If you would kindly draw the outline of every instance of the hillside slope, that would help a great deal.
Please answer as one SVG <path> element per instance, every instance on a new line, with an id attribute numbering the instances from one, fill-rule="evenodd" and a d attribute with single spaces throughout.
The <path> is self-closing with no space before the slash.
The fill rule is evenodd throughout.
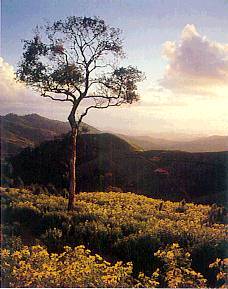
<path id="1" fill-rule="evenodd" d="M 184 281 L 197 280 L 199 275 L 191 273 L 190 267 L 185 268 L 191 253 L 192 261 L 192 268 L 197 272 L 201 272 L 208 280 L 208 286 L 212 288 L 216 287 L 216 276 L 208 266 L 218 258 L 225 258 L 226 228 L 222 216 L 217 214 L 214 207 L 189 203 L 183 204 L 168 201 L 164 202 L 130 193 L 106 192 L 87 192 L 77 195 L 74 212 L 67 212 L 67 199 L 60 196 L 55 196 L 48 194 L 35 194 L 24 189 L 1 190 L 3 205 L 3 223 L 5 228 L 4 233 L 10 234 L 11 227 L 15 226 L 14 231 L 21 236 L 26 245 L 28 241 L 24 230 L 29 231 L 34 236 L 33 241 L 42 240 L 42 244 L 46 245 L 49 252 L 60 252 L 64 245 L 71 246 L 84 245 L 94 253 L 101 254 L 112 263 L 118 260 L 126 262 L 133 261 L 133 276 L 137 276 L 140 271 L 144 272 L 149 275 L 160 267 L 159 275 L 160 287 L 164 288 L 171 287 L 185 288 L 194 287 L 200 288 L 206 286 L 192 286 L 198 283 L 184 283 Z M 189 270 L 184 274 L 170 276 L 177 280 L 179 286 L 172 286 L 173 283 L 167 283 L 164 262 L 178 267 L 176 272 L 185 272 L 184 268 Z M 162 253 L 167 252 L 167 257 L 162 260 L 153 254 L 158 250 Z M 40 260 L 34 259 L 32 265 L 39 269 Z M 20 266 L 20 262 L 16 262 L 14 276 Z M 41 260 L 47 260 L 47 254 L 42 254 Z M 88 272 L 94 275 L 97 271 L 96 269 Z M 213 211 L 214 216 L 213 223 L 210 217 Z M 23 275 L 19 273 L 17 277 L 21 280 Z M 41 275 L 34 275 L 34 281 Z M 20 254 L 17 250 L 17 261 Z M 77 272 L 81 266 L 77 264 Z M 56 260 L 56 254 L 51 260 Z M 7 266 L 7 273 L 8 275 L 10 271 Z M 33 256 L 39 257 L 36 252 Z M 190 252 L 188 256 L 183 253 Z M 79 258 L 82 263 L 84 258 Z M 62 257 L 58 262 L 62 263 Z M 99 256 L 100 261 L 104 260 Z M 88 267 L 86 263 L 84 269 Z M 32 278 L 32 274 L 27 277 Z M 22 263 L 27 265 L 26 261 Z M 48 274 L 48 283 L 50 278 Z M 41 278 L 38 280 L 47 280 Z"/>
<path id="2" fill-rule="evenodd" d="M 103 191 L 109 186 L 119 187 L 126 191 L 130 191 L 154 197 L 176 200 L 180 200 L 184 198 L 190 201 L 196 201 L 199 199 L 204 202 L 212 202 L 216 201 L 225 203 L 227 190 L 228 152 L 206 153 L 191 153 L 175 151 L 152 151 L 142 152 L 137 150 L 128 143 L 114 135 L 113 134 L 83 134 L 79 140 L 78 147 L 77 169 L 78 191 Z M 13 177 L 21 177 L 25 184 L 38 183 L 46 185 L 51 183 L 60 188 L 68 187 L 68 163 L 69 137 L 62 139 L 58 139 L 44 143 L 34 149 L 26 149 L 16 156 L 11 158 L 11 163 L 13 167 Z"/>
<path id="3" fill-rule="evenodd" d="M 11 113 L 4 116 L 0 116 L 1 137 L 2 151 L 3 155 L 11 155 L 19 152 L 24 148 L 29 146 L 33 147 L 39 144 L 44 141 L 54 139 L 54 138 L 66 133 L 70 131 L 69 123 L 50 119 L 41 116 L 37 114 L 32 114 L 21 116 Z M 98 133 L 98 130 L 86 124 L 83 124 L 83 127 L 87 129 L 91 133 Z"/>
<path id="4" fill-rule="evenodd" d="M 178 150 L 190 152 L 211 152 L 228 151 L 228 136 L 214 136 L 198 138 L 194 140 L 189 141 L 179 141 L 156 138 L 148 136 L 135 136 L 119 135 L 119 136 L 132 144 L 140 147 L 145 150 Z"/>

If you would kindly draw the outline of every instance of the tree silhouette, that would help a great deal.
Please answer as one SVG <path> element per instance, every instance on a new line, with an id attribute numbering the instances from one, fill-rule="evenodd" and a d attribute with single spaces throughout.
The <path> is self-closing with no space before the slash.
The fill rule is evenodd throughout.
<path id="1" fill-rule="evenodd" d="M 117 61 L 124 57 L 122 40 L 120 30 L 109 26 L 101 19 L 97 17 L 92 18 L 72 16 L 62 20 L 36 28 L 33 39 L 24 41 L 24 51 L 22 59 L 18 66 L 17 77 L 20 81 L 39 92 L 42 96 L 60 102 L 68 102 L 72 104 L 68 119 L 71 127 L 70 172 L 69 171 L 70 180 L 68 210 L 74 209 L 74 204 L 76 189 L 76 150 L 77 138 L 80 125 L 83 119 L 91 109 L 103 109 L 114 106 L 119 106 L 126 103 L 130 104 L 138 100 L 139 96 L 137 92 L 137 82 L 142 81 L 144 77 L 143 73 L 136 68 L 131 66 L 125 67 L 117 67 Z"/>

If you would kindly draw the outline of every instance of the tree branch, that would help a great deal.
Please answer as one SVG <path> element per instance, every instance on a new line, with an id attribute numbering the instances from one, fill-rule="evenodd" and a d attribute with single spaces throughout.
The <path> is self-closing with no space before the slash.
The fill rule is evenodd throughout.
<path id="1" fill-rule="evenodd" d="M 114 100 L 119 98 L 119 95 L 115 96 L 111 96 L 99 95 L 89 95 L 85 97 L 84 98 L 84 99 L 95 98 L 107 99 L 107 100 L 111 99 L 109 100 Z"/>
<path id="2" fill-rule="evenodd" d="M 107 104 L 103 106 L 102 104 L 98 104 L 98 103 L 94 105 L 92 105 L 86 108 L 84 113 L 82 113 L 78 121 L 78 124 L 79 126 L 82 120 L 87 114 L 90 109 L 104 109 L 110 107 L 118 106 L 122 105 L 125 101 L 123 99 L 118 102 L 112 104 L 111 101 L 111 99 L 108 99 L 108 103 Z"/>
<path id="3" fill-rule="evenodd" d="M 49 98 L 55 101 L 66 102 L 66 101 L 74 103 L 72 99 L 69 99 L 68 94 L 65 99 L 56 98 L 52 96 L 45 93 L 43 93 L 40 95 L 46 98 Z"/>

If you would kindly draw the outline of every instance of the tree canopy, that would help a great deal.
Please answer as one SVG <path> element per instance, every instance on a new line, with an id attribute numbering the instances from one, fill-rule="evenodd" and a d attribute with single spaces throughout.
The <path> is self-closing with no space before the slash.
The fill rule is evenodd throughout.
<path id="1" fill-rule="evenodd" d="M 104 21 L 97 17 L 92 18 L 71 16 L 63 20 L 56 21 L 52 24 L 48 23 L 41 27 L 37 27 L 33 39 L 24 41 L 24 49 L 23 58 L 19 65 L 17 73 L 18 79 L 41 93 L 42 96 L 58 101 L 67 102 L 71 102 L 73 105 L 71 116 L 74 116 L 80 104 L 83 104 L 84 111 L 77 115 L 77 125 L 79 125 L 82 119 L 88 112 L 92 108 L 99 109 L 106 108 L 110 106 L 119 106 L 125 103 L 132 103 L 138 100 L 139 96 L 137 92 L 137 82 L 141 81 L 144 77 L 143 73 L 136 68 L 131 66 L 125 67 L 117 67 L 118 60 L 124 57 L 123 46 L 120 30 L 109 26 Z"/>

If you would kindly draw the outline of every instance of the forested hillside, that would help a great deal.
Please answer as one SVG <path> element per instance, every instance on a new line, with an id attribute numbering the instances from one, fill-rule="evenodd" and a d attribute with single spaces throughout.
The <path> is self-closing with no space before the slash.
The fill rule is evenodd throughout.
<path id="1" fill-rule="evenodd" d="M 1 140 L 3 148 L 1 153 L 4 155 L 10 155 L 18 153 L 24 148 L 29 147 L 27 146 L 33 147 L 47 140 L 51 140 L 55 138 L 68 133 L 70 129 L 69 123 L 50 119 L 41 116 L 37 114 L 31 114 L 22 116 L 11 113 L 4 116 L 0 116 L 1 136 Z M 121 134 L 117 134 L 117 136 L 126 141 L 139 150 L 178 150 L 190 152 L 210 152 L 227 151 L 228 143 L 228 136 L 215 136 L 200 138 L 190 141 L 177 141 L 164 139 L 160 139 L 157 137 L 130 136 Z M 100 132 L 99 130 L 87 124 L 83 123 L 81 128 L 84 132 L 96 134 Z"/>
<path id="2" fill-rule="evenodd" d="M 0 116 L 1 138 L 1 153 L 2 157 L 5 156 L 15 154 L 19 152 L 24 148 L 29 147 L 34 147 L 44 141 L 53 139 L 69 132 L 70 128 L 69 123 L 50 119 L 41 116 L 37 114 L 31 114 L 20 116 L 16 114 L 11 113 L 4 116 Z M 82 124 L 82 128 L 88 132 L 94 133 L 98 133 L 98 130 L 86 124 Z"/>
<path id="3" fill-rule="evenodd" d="M 104 191 L 110 186 L 119 188 L 126 192 L 129 191 L 153 197 L 174 200 L 181 200 L 184 198 L 189 201 L 210 202 L 208 203 L 218 202 L 225 203 L 227 190 L 227 182 L 228 152 L 208 153 L 190 153 L 175 151 L 139 151 L 123 140 L 113 135 L 99 133 L 101 134 L 84 134 L 79 139 L 78 148 L 77 169 L 78 191 Z M 20 177 L 25 185 L 35 184 L 36 183 L 46 186 L 51 183 L 59 189 L 68 188 L 68 165 L 69 149 L 68 151 L 69 137 L 62 139 L 58 139 L 44 143 L 34 149 L 28 148 L 10 159 L 10 169 L 6 165 L 5 172 L 8 177 L 5 182 L 10 182 L 10 178 L 16 179 Z"/>

